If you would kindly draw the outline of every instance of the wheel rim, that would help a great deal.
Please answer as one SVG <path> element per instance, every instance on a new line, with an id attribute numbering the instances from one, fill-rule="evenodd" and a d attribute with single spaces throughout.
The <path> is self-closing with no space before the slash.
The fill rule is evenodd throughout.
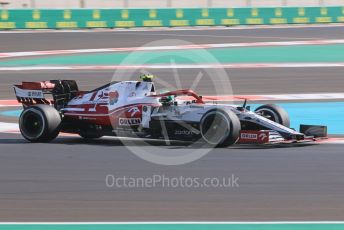
<path id="1" fill-rule="evenodd" d="M 224 114 L 220 113 L 212 112 L 207 115 L 203 120 L 201 124 L 201 134 L 204 140 L 208 143 L 214 145 L 220 144 L 229 134 L 230 132 L 230 123 L 228 119 Z"/>
<path id="2" fill-rule="evenodd" d="M 22 115 L 20 125 L 21 130 L 23 135 L 28 138 L 32 139 L 39 138 L 42 134 L 44 130 L 44 123 L 45 125 L 44 119 L 41 114 L 37 111 L 33 109 L 29 109 Z"/>
<path id="3" fill-rule="evenodd" d="M 256 113 L 263 117 L 275 122 L 280 123 L 280 120 L 277 114 L 273 111 L 269 109 L 264 108 L 264 109 L 257 110 Z"/>

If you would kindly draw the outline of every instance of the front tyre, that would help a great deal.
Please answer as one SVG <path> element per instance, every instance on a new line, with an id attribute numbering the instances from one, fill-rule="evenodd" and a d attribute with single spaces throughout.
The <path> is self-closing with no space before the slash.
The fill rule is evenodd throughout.
<path id="1" fill-rule="evenodd" d="M 209 145 L 213 147 L 226 147 L 235 144 L 239 137 L 240 129 L 241 131 L 241 126 L 240 121 L 236 114 L 230 110 L 226 109 L 227 110 L 221 109 L 214 109 L 204 114 L 201 120 L 200 125 L 200 129 L 203 140 Z"/>
<path id="2" fill-rule="evenodd" d="M 22 136 L 26 139 L 31 142 L 49 142 L 57 137 L 60 131 L 61 123 L 61 117 L 58 111 L 53 107 L 48 105 L 44 105 L 40 104 L 41 105 L 36 105 L 25 108 L 21 114 L 19 120 L 19 126 Z"/>
<path id="3" fill-rule="evenodd" d="M 289 128 L 290 126 L 290 119 L 288 114 L 287 111 L 280 106 L 275 104 L 267 104 L 259 107 L 255 110 L 255 113 L 277 123 Z"/>

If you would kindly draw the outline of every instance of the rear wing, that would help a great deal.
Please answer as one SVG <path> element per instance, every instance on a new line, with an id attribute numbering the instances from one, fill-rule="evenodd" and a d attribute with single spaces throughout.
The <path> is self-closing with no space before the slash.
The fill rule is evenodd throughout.
<path id="1" fill-rule="evenodd" d="M 21 85 L 14 85 L 14 89 L 16 97 L 18 102 L 24 104 L 22 105 L 41 104 L 51 104 L 52 102 L 46 99 L 45 96 L 47 94 L 52 94 L 52 92 L 55 86 L 56 85 L 50 82 L 51 81 L 47 81 L 45 82 L 24 82 L 23 81 Z"/>
<path id="2" fill-rule="evenodd" d="M 35 104 L 43 104 L 54 105 L 58 109 L 63 108 L 71 99 L 80 94 L 77 84 L 74 80 L 50 80 L 52 81 L 34 82 L 22 82 L 22 84 L 13 86 L 14 88 L 15 94 L 18 102 L 23 104 L 23 106 L 27 106 Z"/>

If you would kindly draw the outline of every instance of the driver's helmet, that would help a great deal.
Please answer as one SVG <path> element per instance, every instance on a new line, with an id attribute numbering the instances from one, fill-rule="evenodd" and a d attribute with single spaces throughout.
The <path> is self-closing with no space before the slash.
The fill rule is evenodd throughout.
<path id="1" fill-rule="evenodd" d="M 152 81 L 154 77 L 154 75 L 150 74 L 143 74 L 145 75 L 141 75 L 139 78 L 143 81 L 148 82 L 152 82 Z"/>

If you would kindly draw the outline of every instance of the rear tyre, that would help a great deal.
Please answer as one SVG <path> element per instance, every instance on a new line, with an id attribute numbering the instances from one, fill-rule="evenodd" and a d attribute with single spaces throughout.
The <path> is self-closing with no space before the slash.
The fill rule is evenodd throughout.
<path id="1" fill-rule="evenodd" d="M 255 113 L 275 122 L 280 124 L 284 126 L 289 128 L 290 126 L 290 119 L 288 114 L 287 111 L 280 106 L 275 104 L 267 104 L 259 107 L 255 110 Z"/>
<path id="2" fill-rule="evenodd" d="M 36 105 L 25 108 L 21 114 L 19 120 L 19 125 L 20 131 L 23 137 L 31 142 L 49 142 L 57 137 L 60 131 L 61 123 L 61 117 L 58 111 L 54 107 L 47 105 Z"/>
<path id="3" fill-rule="evenodd" d="M 235 113 L 230 110 L 218 109 L 214 109 L 204 114 L 201 120 L 200 125 L 200 129 L 202 138 L 209 146 L 216 147 L 226 147 L 235 144 L 238 139 L 241 128 L 241 124 L 239 119 Z"/>

